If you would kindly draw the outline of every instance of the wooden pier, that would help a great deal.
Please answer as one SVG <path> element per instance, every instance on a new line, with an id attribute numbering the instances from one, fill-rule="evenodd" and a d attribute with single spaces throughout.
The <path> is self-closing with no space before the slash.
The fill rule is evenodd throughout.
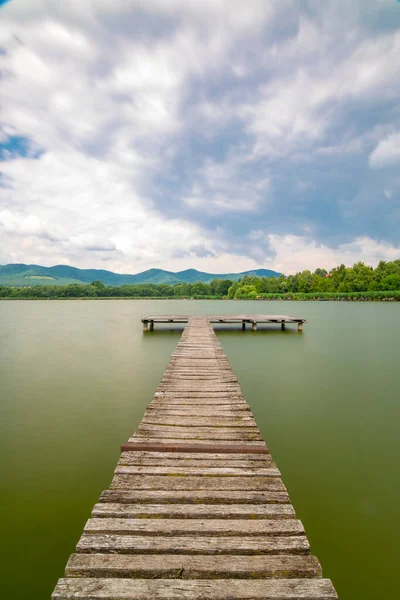
<path id="1" fill-rule="evenodd" d="M 250 324 L 253 331 L 257 331 L 257 323 L 261 324 L 270 323 L 279 324 L 284 331 L 286 324 L 295 323 L 298 327 L 298 331 L 302 331 L 306 319 L 302 318 L 285 315 L 264 315 L 260 314 L 242 315 L 213 315 L 205 317 L 210 323 L 223 324 L 233 324 L 238 323 L 242 325 L 242 329 L 246 330 L 246 324 Z M 144 331 L 154 331 L 154 323 L 188 323 L 192 317 L 185 315 L 176 316 L 170 315 L 159 315 L 155 316 L 151 315 L 143 318 L 142 321 Z"/>
<path id="2" fill-rule="evenodd" d="M 312 554 L 302 523 L 297 520 L 286 489 L 242 393 L 241 389 L 207 317 L 191 317 L 138 429 L 124 446 L 109 489 L 103 492 L 67 565 L 64 578 L 59 580 L 52 596 L 53 600 L 333 600 L 338 597 L 330 580 L 323 578 L 319 562 Z"/>

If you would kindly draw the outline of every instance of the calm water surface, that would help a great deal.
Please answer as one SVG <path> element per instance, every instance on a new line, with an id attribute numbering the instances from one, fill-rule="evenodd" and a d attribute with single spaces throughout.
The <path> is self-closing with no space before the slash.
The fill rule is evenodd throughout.
<path id="1" fill-rule="evenodd" d="M 186 301 L 0 301 L 0 413 L 3 468 L 1 491 L 3 525 L 2 562 L 7 579 L 2 581 L 2 596 L 10 600 L 40 600 L 48 598 L 102 490 L 108 487 L 118 457 L 120 443 L 126 441 L 140 421 L 181 334 L 179 329 L 159 329 L 143 336 L 140 317 L 146 314 L 200 314 L 271 313 L 301 315 L 309 320 L 301 335 L 294 329 L 282 332 L 270 327 L 254 333 L 229 327 L 218 329 L 218 335 L 287 486 L 299 518 L 304 522 L 313 551 L 320 559 L 326 576 L 333 579 L 341 600 L 383 600 L 397 598 L 400 530 L 398 514 L 399 495 L 400 419 L 400 305 L 383 303 Z"/>

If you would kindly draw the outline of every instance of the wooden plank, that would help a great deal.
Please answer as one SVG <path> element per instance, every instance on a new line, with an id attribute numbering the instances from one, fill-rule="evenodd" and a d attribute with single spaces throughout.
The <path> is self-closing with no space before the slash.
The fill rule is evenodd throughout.
<path id="1" fill-rule="evenodd" d="M 195 411 L 202 411 L 206 412 L 210 410 L 216 413 L 221 412 L 225 415 L 229 412 L 238 413 L 249 414 L 253 416 L 248 404 L 243 401 L 226 399 L 223 402 L 213 398 L 211 402 L 207 402 L 207 399 L 201 398 L 189 398 L 185 399 L 173 398 L 157 398 L 159 397 L 153 399 L 147 408 L 148 411 L 158 410 L 165 411 L 177 411 L 181 410 L 185 411 L 183 416 L 187 415 L 186 411 L 190 410 Z"/>
<path id="2" fill-rule="evenodd" d="M 175 462 L 180 461 L 190 467 L 192 462 L 196 465 L 199 461 L 218 465 L 223 463 L 228 466 L 246 466 L 255 463 L 267 466 L 272 460 L 271 454 L 267 453 L 254 452 L 241 454 L 240 452 L 231 453 L 223 452 L 214 453 L 208 452 L 153 452 L 146 450 L 135 451 L 134 449 L 127 452 L 121 452 L 120 460 L 126 459 L 131 464 L 141 464 L 141 462 L 135 463 L 131 461 L 157 461 L 157 464 L 163 464 L 163 461 L 171 461 Z M 232 463 L 242 463 L 237 465 Z"/>
<path id="3" fill-rule="evenodd" d="M 240 469 L 229 467 L 186 467 L 170 465 L 166 466 L 146 466 L 116 465 L 115 474 L 138 475 L 142 474 L 145 475 L 170 476 L 174 475 L 181 476 L 221 477 L 225 476 L 238 477 L 254 477 L 258 476 L 273 477 L 280 477 L 282 473 L 275 467 L 262 467 L 244 468 Z"/>
<path id="4" fill-rule="evenodd" d="M 175 368 L 165 371 L 162 377 L 161 381 L 167 383 L 171 381 L 190 381 L 193 379 L 200 381 L 205 381 L 209 380 L 226 383 L 233 383 L 237 384 L 238 381 L 231 371 L 223 371 L 219 369 L 214 371 L 209 368 L 207 370 L 193 369 L 179 369 L 175 367 Z"/>
<path id="5" fill-rule="evenodd" d="M 187 401 L 200 403 L 210 401 L 218 401 L 222 404 L 231 403 L 240 403 L 243 405 L 247 405 L 246 401 L 239 395 L 237 390 L 191 390 L 175 388 L 176 389 L 167 389 L 164 383 L 163 387 L 158 389 L 161 395 L 154 395 L 154 400 L 173 400 L 182 399 L 185 403 Z"/>
<path id="6" fill-rule="evenodd" d="M 169 453 L 167 452 L 202 453 L 209 453 L 213 454 L 217 453 L 224 454 L 270 454 L 264 442 L 261 444 L 257 443 L 236 445 L 232 444 L 195 444 L 183 443 L 178 441 L 174 443 L 163 443 L 157 442 L 153 443 L 139 442 L 134 441 L 121 445 L 121 451 L 146 451 Z"/>
<path id="7" fill-rule="evenodd" d="M 133 503 L 154 503 L 177 504 L 225 504 L 229 505 L 236 504 L 250 504 L 283 503 L 285 504 L 290 502 L 288 494 L 286 490 L 230 490 L 228 495 L 225 490 L 142 490 L 136 491 L 129 488 L 116 488 L 103 491 L 100 500 L 102 502 Z"/>
<path id="8" fill-rule="evenodd" d="M 236 376 L 227 362 L 226 365 L 215 359 L 207 361 L 204 359 L 193 360 L 190 365 L 182 359 L 175 358 L 170 364 L 164 372 L 163 376 L 171 377 L 177 375 L 183 376 L 188 375 L 192 376 L 198 374 L 204 376 L 210 376 L 215 378 L 224 377 L 234 378 L 235 382 L 239 383 Z"/>
<path id="9" fill-rule="evenodd" d="M 275 476 L 267 477 L 263 476 L 249 477 L 216 476 L 212 477 L 180 476 L 167 477 L 163 476 L 116 474 L 113 478 L 109 489 L 122 488 L 130 488 L 138 490 L 150 489 L 157 490 L 185 490 L 190 491 L 197 490 L 224 490 L 225 492 L 245 490 L 250 491 L 262 490 L 269 491 L 284 491 L 285 489 L 281 479 Z"/>
<path id="10" fill-rule="evenodd" d="M 185 395 L 181 397 L 179 395 L 175 396 L 155 397 L 149 407 L 172 409 L 176 410 L 175 405 L 178 409 L 184 407 L 200 408 L 213 410 L 218 409 L 223 411 L 228 410 L 249 410 L 249 406 L 243 400 L 227 396 L 217 397 L 207 397 L 202 394 L 198 396 L 189 396 Z"/>
<path id="11" fill-rule="evenodd" d="M 102 578 L 86 578 L 67 578 L 59 580 L 52 596 L 53 600 L 89 599 L 94 600 L 337 600 L 337 595 L 330 580 L 320 578 L 314 579 L 292 579 L 288 580 L 276 579 L 264 579 L 259 581 L 235 579 L 212 580 L 156 579 Z"/>
<path id="12" fill-rule="evenodd" d="M 228 519 L 145 519 L 115 518 L 89 518 L 84 528 L 84 533 L 101 534 L 135 535 L 162 536 L 191 536 L 195 535 L 210 536 L 256 536 L 288 536 L 305 535 L 304 528 L 300 520 L 294 519 L 262 519 L 258 520 Z"/>
<path id="13" fill-rule="evenodd" d="M 154 395 L 154 399 L 153 402 L 164 402 L 170 404 L 185 404 L 206 406 L 214 404 L 218 406 L 249 406 L 241 397 L 236 394 L 231 394 L 224 392 L 219 395 L 218 391 L 215 393 L 209 392 L 206 394 L 203 392 L 185 392 L 174 390 L 171 392 L 166 392 L 161 396 Z"/>
<path id="14" fill-rule="evenodd" d="M 92 512 L 92 517 L 102 518 L 106 517 L 127 518 L 182 519 L 292 519 L 296 516 L 292 505 L 288 504 L 266 504 L 260 505 L 238 504 L 232 505 L 222 504 L 218 505 L 202 504 L 191 505 L 185 504 L 176 504 L 172 505 L 164 504 L 138 504 L 106 503 L 102 502 L 95 505 Z"/>
<path id="15" fill-rule="evenodd" d="M 213 375 L 211 374 L 204 374 L 197 372 L 190 373 L 186 372 L 177 373 L 176 371 L 170 374 L 164 374 L 161 380 L 161 385 L 181 385 L 188 385 L 193 383 L 200 384 L 224 384 L 237 383 L 237 379 L 231 376 L 218 374 Z"/>
<path id="16" fill-rule="evenodd" d="M 223 375 L 230 375 L 235 376 L 227 360 L 225 359 L 208 358 L 204 357 L 200 358 L 188 355 L 190 356 L 172 356 L 169 365 L 163 374 L 170 374 L 175 372 L 184 373 L 193 373 L 198 372 L 202 374 Z"/>
<path id="17" fill-rule="evenodd" d="M 213 404 L 216 404 L 221 406 L 226 405 L 232 406 L 236 404 L 242 407 L 248 406 L 248 404 L 238 395 L 236 390 L 225 390 L 185 389 L 176 387 L 174 388 L 167 388 L 164 383 L 162 390 L 164 394 L 163 396 L 154 396 L 153 400 L 171 403 L 198 404 L 206 406 Z"/>
<path id="18" fill-rule="evenodd" d="M 130 439 L 150 437 L 178 438 L 182 438 L 182 443 L 186 443 L 185 440 L 190 439 L 189 443 L 196 443 L 196 437 L 199 442 L 208 442 L 213 445 L 213 440 L 227 440 L 226 444 L 231 445 L 238 445 L 252 440 L 263 443 L 263 438 L 257 428 L 240 428 L 206 427 L 198 428 L 190 427 L 165 425 L 159 424 L 155 425 L 145 423 L 139 427 Z M 159 442 L 164 441 L 160 438 Z"/>
<path id="19" fill-rule="evenodd" d="M 231 428 L 227 431 L 220 428 L 209 429 L 205 431 L 194 428 L 181 429 L 181 428 L 173 429 L 167 426 L 161 426 L 157 429 L 152 427 L 141 426 L 129 441 L 145 439 L 151 437 L 156 438 L 159 443 L 172 438 L 181 440 L 183 442 L 187 441 L 195 443 L 202 441 L 213 443 L 215 441 L 225 441 L 225 443 L 234 443 L 252 441 L 257 441 L 262 442 L 263 438 L 258 431 L 249 431 L 242 428 L 242 431 L 238 431 Z"/>
<path id="20" fill-rule="evenodd" d="M 149 415 L 157 413 L 159 417 L 167 418 L 185 416 L 194 419 L 201 417 L 216 418 L 214 419 L 229 417 L 233 418 L 252 414 L 247 407 L 235 408 L 227 406 L 222 409 L 216 406 L 211 407 L 183 405 L 176 406 L 165 403 L 164 405 L 158 405 L 149 406 L 146 412 Z"/>
<path id="21" fill-rule="evenodd" d="M 258 430 L 257 426 L 253 417 L 249 416 L 232 418 L 230 417 L 221 418 L 217 420 L 212 418 L 198 418 L 195 422 L 189 417 L 170 418 L 151 414 L 152 415 L 146 415 L 142 420 L 142 424 L 152 424 L 173 425 L 177 427 L 182 426 L 195 428 L 202 427 L 225 427 L 223 428 L 233 427 L 237 428 L 242 427 L 254 427 Z"/>
<path id="22" fill-rule="evenodd" d="M 292 554 L 310 554 L 310 548 L 306 536 L 299 535 L 293 536 L 203 536 L 198 535 L 174 536 L 161 536 L 102 534 L 95 535 L 83 533 L 77 545 L 77 553 L 84 553 L 100 552 L 105 553 L 152 554 L 197 554 L 212 555 L 216 554 L 235 555 Z"/>
<path id="23" fill-rule="evenodd" d="M 183 454 L 184 458 L 175 458 L 176 454 L 182 457 L 181 453 L 166 453 L 166 456 L 154 453 L 123 452 L 117 466 L 162 466 L 185 467 L 199 467 L 214 468 L 223 467 L 241 469 L 275 467 L 270 455 L 247 455 L 250 459 L 243 458 L 238 460 L 233 460 L 230 456 L 246 457 L 246 455 L 232 455 L 214 454 L 210 455 L 196 454 Z M 251 460 L 255 456 L 262 460 Z M 225 456 L 229 458 L 224 459 Z"/>
<path id="24" fill-rule="evenodd" d="M 178 405 L 178 407 L 185 406 L 196 408 L 199 407 L 215 409 L 216 407 L 220 407 L 220 410 L 226 410 L 230 408 L 235 409 L 243 409 L 248 408 L 248 405 L 241 399 L 234 395 L 231 396 L 224 394 L 224 396 L 210 396 L 201 393 L 197 395 L 180 394 L 179 391 L 175 393 L 166 395 L 162 397 L 154 397 L 151 406 L 158 407 L 173 407 L 174 405 Z"/>
<path id="25" fill-rule="evenodd" d="M 182 579 L 222 579 L 237 578 L 244 579 L 287 578 L 303 578 L 322 577 L 321 567 L 317 559 L 312 555 L 249 556 L 244 560 L 242 556 L 232 556 L 216 555 L 212 556 L 180 555 L 152 555 L 151 559 L 146 555 L 73 554 L 70 558 L 67 565 L 65 575 L 69 577 L 108 577 Z"/>
<path id="26" fill-rule="evenodd" d="M 191 426 L 179 424 L 168 423 L 162 421 L 171 421 L 174 419 L 180 419 L 180 417 L 169 416 L 167 417 L 158 417 L 160 422 L 143 421 L 140 425 L 137 431 L 147 429 L 155 432 L 160 431 L 165 431 L 187 433 L 210 433 L 210 434 L 218 432 L 222 433 L 247 434 L 255 434 L 260 435 L 258 427 L 251 423 L 239 426 L 233 425 L 224 426 L 223 422 L 217 418 L 215 420 L 215 426 L 207 425 Z M 202 418 L 191 416 L 190 419 L 192 423 Z"/>
<path id="27" fill-rule="evenodd" d="M 237 378 L 227 360 L 223 360 L 215 358 L 198 358 L 178 357 L 176 356 L 171 358 L 170 362 L 163 375 L 168 376 L 177 375 L 196 374 L 212 376 L 233 377 L 237 382 Z"/>
<path id="28" fill-rule="evenodd" d="M 240 389 L 237 384 L 229 383 L 223 384 L 218 382 L 200 381 L 187 382 L 183 381 L 176 382 L 172 381 L 163 383 L 160 384 L 159 389 L 171 392 L 173 391 L 186 392 L 199 392 L 206 394 L 214 392 L 237 393 Z"/>
<path id="29" fill-rule="evenodd" d="M 206 418 L 214 420 L 214 425 L 192 425 L 197 421 L 201 421 L 204 417 L 196 415 L 187 415 L 192 424 L 191 426 L 184 424 L 180 424 L 176 422 L 183 417 L 172 415 L 164 415 L 158 411 L 155 411 L 149 416 L 139 425 L 139 429 L 145 428 L 150 429 L 155 431 L 160 430 L 168 430 L 178 432 L 192 432 L 214 433 L 218 430 L 222 433 L 255 433 L 260 434 L 258 427 L 254 423 L 250 422 L 239 425 L 229 424 L 225 426 L 224 421 L 232 421 L 237 418 L 242 419 L 243 414 L 236 416 L 227 415 L 220 417 L 214 417 L 212 409 Z M 153 422 L 157 420 L 160 422 Z"/>
<path id="30" fill-rule="evenodd" d="M 166 425 L 153 426 L 144 424 L 137 430 L 131 439 L 153 437 L 160 437 L 158 441 L 162 442 L 162 438 L 179 438 L 184 442 L 188 440 L 194 443 L 198 440 L 213 443 L 213 440 L 225 440 L 229 443 L 244 443 L 248 441 L 255 441 L 262 442 L 263 438 L 257 429 L 253 429 L 241 428 L 240 430 L 233 428 L 226 429 L 217 427 L 215 428 L 202 428 L 198 430 L 194 428 L 175 427 Z"/>
<path id="31" fill-rule="evenodd" d="M 159 383 L 159 389 L 168 391 L 172 390 L 183 391 L 191 390 L 196 391 L 223 392 L 227 393 L 231 392 L 236 393 L 240 393 L 240 385 L 236 382 L 227 383 L 217 381 L 187 381 L 189 382 L 181 381 L 174 382 L 172 379 L 171 381 Z"/>
<path id="32" fill-rule="evenodd" d="M 174 374 L 194 374 L 198 373 L 202 375 L 229 377 L 233 377 L 237 382 L 237 378 L 226 359 L 222 360 L 215 357 L 211 358 L 200 358 L 180 356 L 171 357 L 170 363 L 164 372 L 164 375 L 170 376 Z"/>
<path id="33" fill-rule="evenodd" d="M 206 447 L 210 446 L 209 440 L 200 438 L 193 438 L 183 439 L 178 436 L 170 437 L 158 437 L 155 435 L 146 437 L 141 436 L 139 437 L 133 437 L 129 439 L 130 443 L 138 441 L 149 444 L 159 445 L 161 441 L 164 448 L 166 447 L 171 448 L 177 445 L 187 444 L 188 449 L 192 444 L 195 446 L 199 446 L 203 445 Z M 226 439 L 213 439 L 212 444 L 214 448 L 212 452 L 218 452 L 217 446 L 222 448 L 228 445 L 238 444 L 240 440 L 232 439 L 224 440 Z M 243 446 L 248 444 L 252 448 L 257 447 L 264 448 L 264 441 L 243 440 Z M 125 449 L 125 445 L 121 448 Z"/>
<path id="34" fill-rule="evenodd" d="M 197 385 L 231 385 L 237 385 L 237 379 L 231 375 L 223 375 L 219 373 L 214 374 L 210 373 L 192 372 L 183 371 L 177 372 L 175 369 L 174 372 L 164 374 L 161 380 L 161 386 L 178 385 L 182 384 L 183 386 L 192 384 Z"/>

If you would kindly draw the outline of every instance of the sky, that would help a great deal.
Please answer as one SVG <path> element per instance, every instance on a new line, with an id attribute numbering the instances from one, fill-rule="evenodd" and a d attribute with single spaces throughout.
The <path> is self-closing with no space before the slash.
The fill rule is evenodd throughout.
<path id="1" fill-rule="evenodd" d="M 60 263 L 132 274 L 152 267 L 173 270 L 192 268 L 215 273 L 234 272 L 263 267 L 290 274 L 304 269 L 331 268 L 343 262 L 348 266 L 359 260 L 375 266 L 381 260 L 400 259 L 400 3 L 396 0 L 111 0 L 15 0 L 0 2 L 0 264 L 22 262 L 50 266 Z"/>

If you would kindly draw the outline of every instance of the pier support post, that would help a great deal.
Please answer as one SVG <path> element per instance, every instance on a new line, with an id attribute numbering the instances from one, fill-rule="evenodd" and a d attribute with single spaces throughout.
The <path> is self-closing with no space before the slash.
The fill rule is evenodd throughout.
<path id="1" fill-rule="evenodd" d="M 252 324 L 252 331 L 257 331 L 257 322 L 253 321 Z"/>
<path id="2" fill-rule="evenodd" d="M 154 329 L 154 321 L 149 321 L 148 324 L 148 331 L 153 331 Z"/>
<path id="3" fill-rule="evenodd" d="M 246 328 L 246 324 L 244 320 L 242 323 L 242 330 L 245 330 Z"/>
<path id="4" fill-rule="evenodd" d="M 143 321 L 143 332 L 147 332 L 148 330 L 148 321 Z"/>
<path id="5" fill-rule="evenodd" d="M 300 331 L 298 332 L 303 331 L 303 324 L 304 323 L 300 322 L 298 324 L 298 331 Z"/>
<path id="6" fill-rule="evenodd" d="M 285 330 L 285 323 L 283 320 L 281 323 L 281 330 Z"/>

